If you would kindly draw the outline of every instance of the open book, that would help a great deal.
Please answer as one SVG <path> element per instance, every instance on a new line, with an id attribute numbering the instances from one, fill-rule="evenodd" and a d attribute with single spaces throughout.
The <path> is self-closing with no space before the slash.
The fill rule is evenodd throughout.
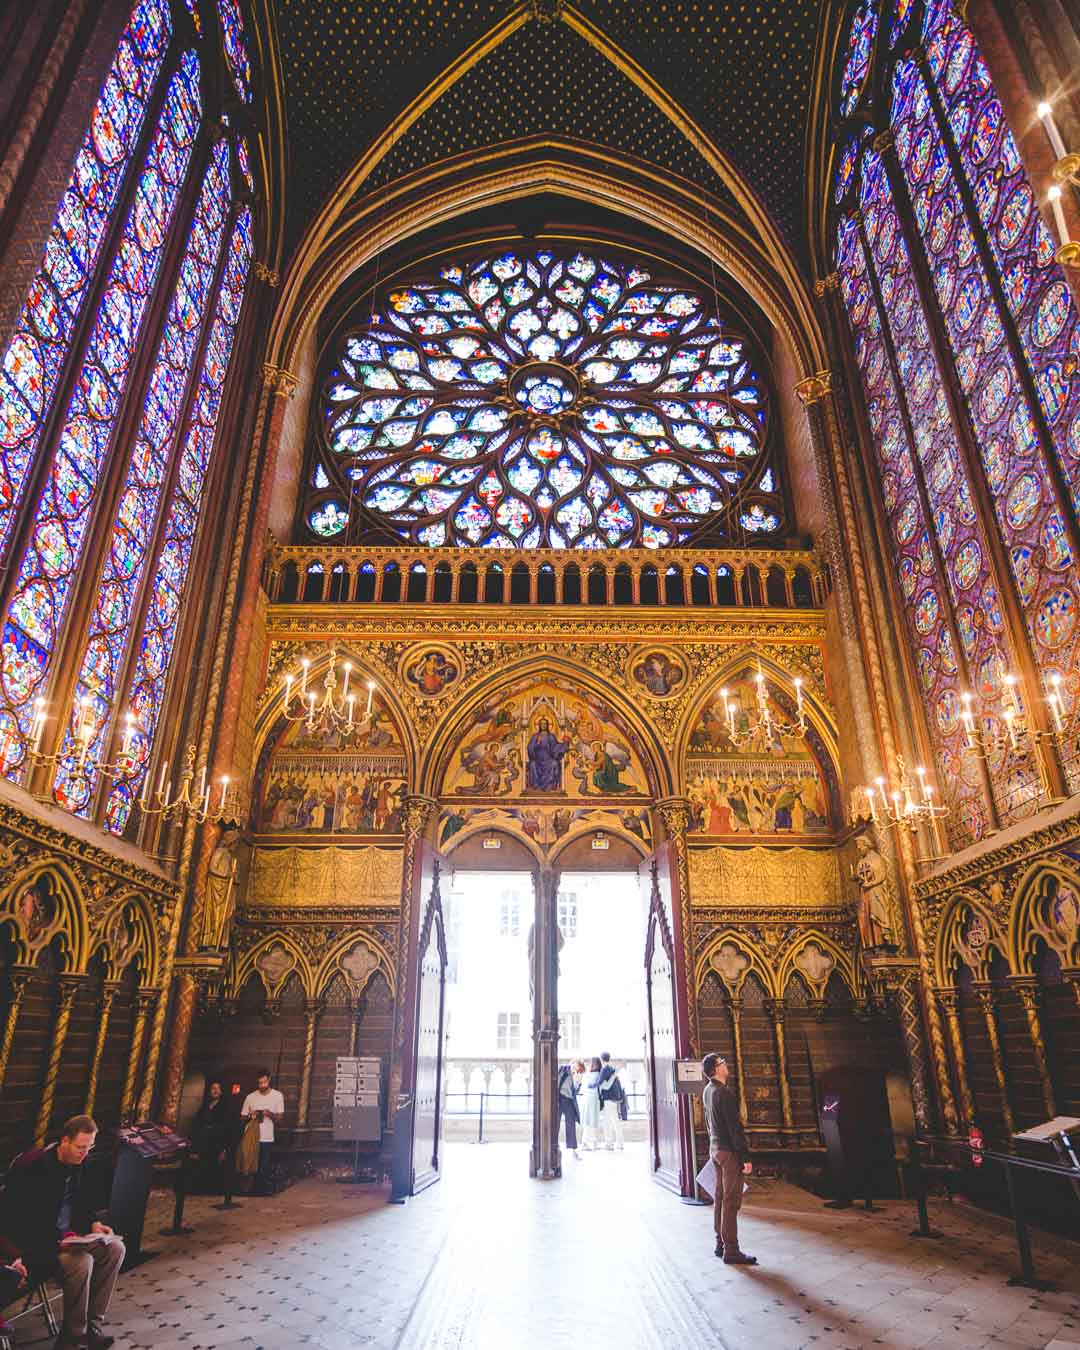
<path id="1" fill-rule="evenodd" d="M 84 1248 L 99 1244 L 110 1245 L 120 1240 L 115 1234 L 92 1233 L 86 1234 L 68 1233 L 60 1240 L 60 1249 Z"/>

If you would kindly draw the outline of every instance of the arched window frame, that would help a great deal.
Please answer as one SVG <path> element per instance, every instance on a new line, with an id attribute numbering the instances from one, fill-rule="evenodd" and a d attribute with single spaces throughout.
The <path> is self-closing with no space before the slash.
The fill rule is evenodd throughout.
<path id="1" fill-rule="evenodd" d="M 318 392 L 312 404 L 312 430 L 295 525 L 296 539 L 334 545 L 383 539 L 428 548 L 467 546 L 527 549 L 552 546 L 572 550 L 600 547 L 669 547 L 707 543 L 774 546 L 791 528 L 792 518 L 783 455 L 783 431 L 771 368 L 762 339 L 731 302 L 701 282 L 639 255 L 632 247 L 581 242 L 579 247 L 508 244 L 479 253 L 451 250 L 442 264 L 405 266 L 379 286 L 376 302 L 366 299 L 326 335 L 319 364 Z M 475 458 L 446 464 L 451 469 L 476 463 L 489 466 L 450 506 L 433 512 L 428 524 L 412 520 L 398 527 L 390 515 L 365 507 L 364 496 L 388 474 L 394 461 L 420 458 L 421 427 L 400 452 L 387 445 L 385 463 L 366 464 L 369 455 L 351 457 L 334 451 L 335 417 L 328 415 L 329 391 L 342 377 L 347 341 L 378 335 L 379 341 L 415 342 L 420 334 L 402 327 L 409 311 L 392 313 L 395 292 L 426 295 L 456 287 L 472 309 L 479 333 L 492 344 L 488 356 L 495 355 L 511 369 L 580 360 L 584 366 L 600 357 L 599 347 L 617 335 L 610 325 L 625 312 L 620 307 L 635 288 L 690 293 L 702 304 L 701 316 L 720 321 L 709 342 L 736 341 L 744 348 L 738 377 L 743 386 L 754 385 L 760 401 L 753 409 L 732 404 L 737 414 L 760 416 L 760 425 L 753 433 L 761 449 L 752 459 L 731 461 L 746 476 L 719 508 L 699 520 L 650 517 L 641 508 L 632 528 L 616 543 L 601 540 L 602 530 L 588 526 L 564 543 L 544 544 L 548 529 L 572 496 L 584 497 L 590 464 L 599 461 L 605 474 L 612 468 L 595 447 L 587 449 L 583 477 L 562 496 L 556 490 L 554 503 L 542 525 L 537 515 L 514 537 L 494 519 L 470 542 L 461 531 L 435 523 L 456 513 L 471 496 L 474 505 L 486 503 L 495 517 L 498 509 L 482 495 L 484 482 L 498 478 L 499 509 L 516 498 L 530 500 L 532 491 L 511 482 L 508 464 L 525 456 L 520 447 L 534 432 L 518 428 L 508 440 L 498 429 Z M 597 282 L 609 266 L 613 274 L 639 278 L 620 289 L 618 301 L 594 331 L 597 343 L 590 353 L 589 328 L 574 329 L 573 343 L 582 334 L 580 353 L 572 358 L 560 352 L 542 361 L 526 349 L 523 337 L 517 352 L 509 345 L 494 351 L 519 312 L 534 303 L 531 299 L 511 301 L 494 328 L 488 324 L 486 306 L 501 299 L 495 292 L 475 302 L 466 289 L 477 267 L 498 275 L 498 263 L 511 255 L 532 269 L 542 255 L 550 255 L 556 267 L 565 265 L 558 284 L 571 283 L 570 261 L 576 254 L 598 263 Z M 449 399 L 492 407 L 501 402 L 519 414 L 523 410 L 506 397 L 506 381 L 485 386 L 466 376 L 435 387 L 436 411 Z M 625 407 L 640 400 L 643 407 L 659 401 L 652 387 L 639 395 L 635 389 L 605 395 Z M 659 343 L 702 343 L 707 329 L 704 325 L 693 333 L 652 339 Z M 407 390 L 386 391 L 372 384 L 363 394 L 369 401 L 380 396 L 401 399 Z M 581 319 L 581 305 L 592 303 L 586 282 L 582 299 L 564 302 Z M 726 385 L 714 393 L 700 392 L 701 399 L 731 400 Z M 580 385 L 595 403 L 605 401 L 583 378 Z M 601 504 L 617 501 L 626 490 L 609 482 L 613 495 Z M 314 528 L 312 521 L 322 512 L 326 528 Z M 648 537 L 658 526 L 670 540 Z M 440 448 L 423 452 L 432 459 L 440 459 Z M 597 542 L 583 544 L 579 540 L 591 534 Z M 642 335 L 632 330 L 622 335 L 636 339 Z M 504 276 L 503 298 L 511 281 Z M 732 433 L 746 435 L 737 423 Z M 687 398 L 688 389 L 672 397 Z M 363 478 L 351 477 L 354 466 Z M 540 268 L 547 277 L 550 262 Z"/>
<path id="2" fill-rule="evenodd" d="M 1033 195 L 1023 231 L 1028 254 L 995 252 L 971 180 L 969 142 L 955 143 L 954 129 L 965 130 L 956 111 L 972 88 L 952 87 L 952 120 L 945 86 L 936 84 L 962 36 L 982 117 L 995 104 L 996 156 L 1013 167 L 1009 190 L 1014 193 L 1025 171 L 973 39 L 946 0 L 864 0 L 848 8 L 833 78 L 834 150 L 829 179 L 829 236 L 863 393 L 900 601 L 914 653 L 927 645 L 915 608 L 930 591 L 949 632 L 955 664 L 916 657 L 914 673 L 942 787 L 956 809 L 948 832 L 957 846 L 1034 810 L 1046 790 L 1080 781 L 1075 745 L 1077 623 L 1058 651 L 1041 643 L 1055 595 L 1076 583 L 1045 576 L 1025 590 L 1028 540 L 1010 529 L 1008 496 L 1020 474 L 1007 468 L 1003 484 L 985 386 L 997 356 L 966 365 L 957 306 L 945 291 L 934 245 L 939 199 L 926 217 L 924 183 L 945 184 L 957 206 L 943 256 L 951 262 L 961 235 L 970 267 L 980 269 L 983 330 L 1012 365 L 1010 417 L 1031 421 L 1032 462 L 1042 467 L 1042 529 L 1051 529 L 1080 558 L 1074 506 L 1080 463 L 1071 464 L 1064 432 L 1080 415 L 1080 388 L 1075 380 L 1051 427 L 1031 335 L 1033 315 L 1009 302 L 999 267 L 1039 272 L 1039 292 L 1068 292 Z M 901 283 L 887 275 L 884 295 L 874 254 L 882 213 L 891 214 L 900 249 L 906 249 L 915 288 L 914 315 L 897 324 Z M 873 377 L 879 367 L 890 385 L 913 468 L 901 499 L 895 484 L 895 445 L 883 445 L 880 396 Z M 921 178 L 912 171 L 911 80 L 919 81 L 920 135 L 929 118 L 938 157 Z M 898 514 L 914 502 L 916 540 L 926 531 L 926 554 L 910 592 L 903 583 L 913 575 L 896 532 Z M 855 81 L 848 66 L 851 23 L 872 11 L 877 19 L 869 58 Z M 1015 710 L 1041 733 L 1037 751 L 1022 740 L 1015 752 L 1003 730 L 1014 696 L 1003 680 L 1006 669 L 1016 678 Z M 939 381 L 948 418 L 929 419 L 919 407 L 918 375 Z M 871 358 L 867 316 L 855 272 L 852 234 L 856 235 L 881 352 Z M 967 495 L 967 529 L 938 512 L 949 505 L 942 484 Z M 923 364 L 912 360 L 909 338 L 920 319 L 925 333 Z M 1079 321 L 1070 297 L 1071 312 L 1057 344 L 1070 339 Z M 951 474 L 940 468 L 950 438 L 955 446 Z M 878 186 L 871 201 L 864 190 L 868 167 Z M 1061 729 L 1050 698 L 1059 692 Z M 975 736 L 965 726 L 965 705 L 973 717 Z M 907 100 L 893 91 L 897 71 Z M 961 591 L 987 600 L 973 606 Z M 981 126 L 969 115 L 966 130 Z"/>
<path id="3" fill-rule="evenodd" d="M 192 143 L 140 318 L 126 347 L 111 333 L 127 364 L 94 476 L 71 509 L 85 508 L 61 619 L 52 632 L 44 683 L 32 695 L 43 700 L 43 718 L 31 699 L 16 720 L 6 688 L 1 692 L 6 750 L 14 728 L 21 736 L 20 755 L 5 754 L 8 777 L 56 800 L 115 833 L 139 833 L 130 808 L 153 760 L 174 750 L 153 743 L 165 702 L 184 591 L 217 435 L 222 396 L 249 279 L 254 245 L 251 102 L 253 81 L 241 9 L 234 0 L 132 0 L 132 24 L 154 8 L 168 29 L 137 135 L 131 143 L 71 322 L 28 468 L 12 497 L 11 528 L 0 515 L 0 545 L 6 542 L 6 575 L 0 595 L 8 621 L 21 567 L 34 545 L 33 523 L 47 495 L 55 503 L 57 486 L 72 482 L 63 457 L 63 430 L 75 405 L 111 275 L 132 245 L 123 241 L 171 86 L 185 62 L 197 72 L 188 96 L 199 104 Z M 113 662 L 106 682 L 87 643 L 114 629 Z M 88 698 L 88 762 L 80 771 L 79 697 Z M 209 238 L 205 195 L 213 170 L 218 211 Z M 171 614 L 166 643 L 151 638 L 164 608 Z M 138 532 L 136 567 L 124 553 L 126 534 Z M 124 599 L 110 610 L 100 602 L 111 585 Z M 138 701 L 139 720 L 129 733 L 125 713 Z M 78 793 L 72 791 L 73 774 L 85 778 Z M 91 125 L 105 106 L 99 93 Z M 152 656 L 154 679 L 147 681 L 146 665 Z M 97 761 L 116 767 L 98 773 Z"/>

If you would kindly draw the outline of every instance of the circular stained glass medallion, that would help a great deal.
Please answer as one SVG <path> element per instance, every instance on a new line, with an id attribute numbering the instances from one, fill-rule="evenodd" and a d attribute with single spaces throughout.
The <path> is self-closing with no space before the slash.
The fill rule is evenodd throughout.
<path id="1" fill-rule="evenodd" d="M 362 327 L 344 332 L 323 390 L 323 462 L 365 514 L 414 544 L 525 548 L 659 547 L 685 543 L 708 532 L 739 538 L 776 534 L 783 525 L 783 499 L 766 462 L 768 410 L 766 393 L 748 348 L 695 289 L 661 281 L 639 266 L 580 253 L 565 257 L 543 249 L 443 267 L 437 277 L 391 288 L 385 302 Z"/>

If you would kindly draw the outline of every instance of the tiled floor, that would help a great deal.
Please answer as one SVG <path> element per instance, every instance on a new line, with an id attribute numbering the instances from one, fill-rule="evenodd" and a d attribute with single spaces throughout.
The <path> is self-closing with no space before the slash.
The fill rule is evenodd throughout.
<path id="1" fill-rule="evenodd" d="M 1040 1238 L 1035 1249 L 1040 1276 L 1058 1281 L 1058 1292 L 1037 1293 L 1005 1284 L 1016 1263 L 1010 1227 L 961 1205 L 934 1204 L 932 1220 L 949 1235 L 943 1242 L 912 1242 L 913 1207 L 888 1201 L 880 1214 L 826 1211 L 813 1196 L 781 1182 L 754 1182 L 745 1207 L 740 1235 L 762 1264 L 753 1270 L 725 1267 L 712 1256 L 711 1211 L 683 1205 L 647 1180 L 641 1146 L 568 1160 L 569 1176 L 561 1183 L 530 1183 L 522 1145 L 448 1146 L 446 1180 L 403 1208 L 386 1205 L 385 1194 L 312 1180 L 224 1215 L 199 1196 L 189 1201 L 190 1238 L 158 1238 L 168 1210 L 162 1205 L 148 1218 L 147 1235 L 161 1254 L 122 1278 L 111 1319 L 119 1350 L 276 1350 L 303 1345 L 311 1350 L 563 1350 L 706 1350 L 795 1350 L 800 1347 L 966 1350 L 987 1346 L 1024 1350 L 1080 1348 L 1080 1247 Z M 24 1346 L 45 1335 L 39 1316 L 19 1320 L 19 1340 Z"/>

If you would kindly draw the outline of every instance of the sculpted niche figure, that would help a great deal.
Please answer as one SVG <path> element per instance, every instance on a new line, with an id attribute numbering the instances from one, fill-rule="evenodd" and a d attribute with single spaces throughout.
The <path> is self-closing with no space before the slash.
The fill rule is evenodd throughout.
<path id="1" fill-rule="evenodd" d="M 227 946 L 236 902 L 237 847 L 241 838 L 241 832 L 233 827 L 225 827 L 211 856 L 204 899 L 200 937 L 200 947 L 219 951 Z"/>
<path id="2" fill-rule="evenodd" d="M 889 894 L 888 868 L 871 835 L 863 834 L 856 839 L 857 857 L 852 874 L 860 889 L 858 918 L 861 941 L 864 948 L 871 949 L 893 944 L 888 898 Z"/>

